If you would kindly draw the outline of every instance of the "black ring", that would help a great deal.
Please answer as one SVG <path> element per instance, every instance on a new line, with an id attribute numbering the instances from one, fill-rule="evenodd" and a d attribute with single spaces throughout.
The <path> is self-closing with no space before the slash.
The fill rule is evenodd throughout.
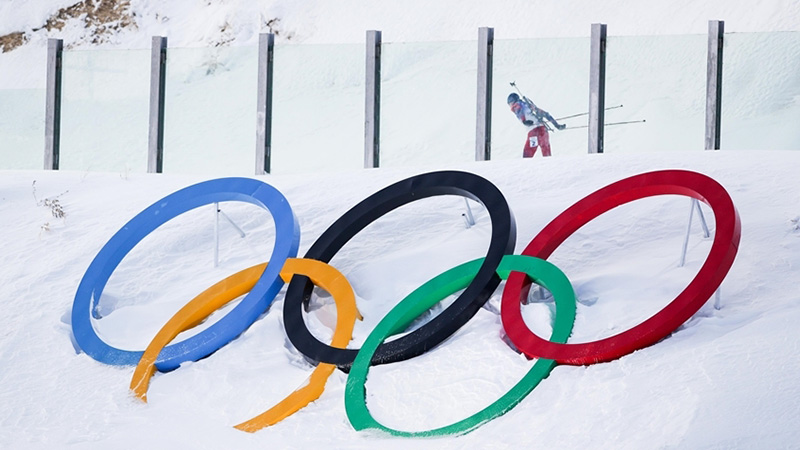
<path id="1" fill-rule="evenodd" d="M 379 191 L 357 204 L 331 225 L 314 243 L 304 257 L 328 263 L 332 258 L 352 237 L 381 216 L 401 206 L 419 199 L 440 195 L 459 195 L 478 201 L 488 209 L 492 226 L 491 239 L 487 255 L 474 279 L 452 304 L 425 325 L 402 337 L 382 344 L 372 358 L 372 365 L 401 361 L 420 355 L 445 340 L 471 319 L 488 299 L 501 281 L 496 271 L 504 255 L 514 253 L 516 234 L 515 220 L 506 200 L 497 187 L 487 180 L 474 174 L 455 171 L 442 171 L 423 174 L 402 180 Z M 308 329 L 303 319 L 303 304 L 308 302 L 314 285 L 305 277 L 295 276 L 289 284 L 284 303 L 284 327 L 292 344 L 311 361 L 334 364 L 347 371 L 357 355 L 358 349 L 342 349 L 331 347 L 315 338 Z"/>

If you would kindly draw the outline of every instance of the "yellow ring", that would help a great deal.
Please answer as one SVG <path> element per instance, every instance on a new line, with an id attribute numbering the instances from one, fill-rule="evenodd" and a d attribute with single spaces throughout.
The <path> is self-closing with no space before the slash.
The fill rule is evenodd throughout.
<path id="1" fill-rule="evenodd" d="M 161 350 L 180 333 L 199 324 L 215 311 L 236 298 L 250 291 L 266 268 L 267 262 L 243 270 L 215 284 L 194 298 L 176 313 L 159 331 L 145 350 L 133 374 L 130 387 L 135 396 L 145 402 L 150 379 L 156 370 L 155 362 Z M 345 348 L 351 339 L 355 320 L 362 318 L 356 307 L 355 298 L 352 288 L 346 278 L 337 270 L 328 264 L 313 259 L 288 258 L 279 274 L 285 282 L 289 282 L 293 275 L 298 274 L 308 276 L 314 284 L 324 289 L 333 296 L 337 310 L 337 321 L 331 343 L 332 347 Z M 336 367 L 332 364 L 321 363 L 313 371 L 306 383 L 276 405 L 259 415 L 234 427 L 244 431 L 253 432 L 279 422 L 318 398 L 322 394 L 327 380 Z"/>

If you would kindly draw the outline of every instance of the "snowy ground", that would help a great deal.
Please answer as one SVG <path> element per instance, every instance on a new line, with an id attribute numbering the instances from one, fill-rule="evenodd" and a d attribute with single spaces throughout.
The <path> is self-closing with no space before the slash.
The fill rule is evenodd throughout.
<path id="1" fill-rule="evenodd" d="M 710 303 L 666 340 L 613 362 L 585 367 L 559 366 L 518 408 L 466 436 L 415 442 L 424 448 L 518 447 L 522 443 L 565 448 L 663 448 L 792 447 L 798 440 L 800 351 L 793 327 L 800 318 L 800 304 L 795 281 L 800 261 L 800 203 L 796 183 L 800 152 L 686 152 L 650 155 L 601 155 L 453 165 L 447 167 L 477 173 L 497 184 L 507 198 L 518 222 L 517 252 L 556 214 L 599 187 L 635 173 L 666 168 L 688 168 L 716 178 L 730 193 L 743 220 L 740 252 L 722 287 L 721 310 Z M 312 370 L 287 343 L 281 324 L 282 295 L 267 314 L 238 339 L 206 359 L 153 378 L 147 406 L 139 403 L 127 391 L 133 368 L 106 366 L 73 349 L 67 322 L 77 284 L 95 253 L 120 226 L 150 203 L 203 177 L 24 171 L 4 173 L 0 183 L 3 244 L 1 283 L 4 288 L 6 319 L 0 350 L 1 441 L 6 448 L 94 448 L 163 446 L 221 448 L 305 447 L 332 443 L 341 448 L 406 448 L 410 442 L 351 430 L 343 408 L 344 373 L 335 373 L 321 399 L 283 422 L 250 436 L 230 427 L 262 411 L 297 387 Z M 704 260 L 710 244 L 694 221 L 686 267 L 677 267 L 689 212 L 689 200 L 670 196 L 638 201 L 605 214 L 569 239 L 550 259 L 570 277 L 580 300 L 573 342 L 611 336 L 654 314 L 687 284 Z M 224 204 L 223 209 L 250 234 L 244 239 L 222 224 L 221 267 L 213 269 L 213 211 L 204 207 L 161 228 L 136 247 L 111 278 L 101 303 L 109 313 L 95 324 L 103 338 L 124 348 L 143 348 L 158 328 L 186 301 L 227 274 L 263 260 L 272 246 L 270 218 L 255 207 Z M 368 382 L 370 408 L 384 424 L 411 431 L 446 424 L 471 414 L 503 394 L 532 364 L 503 344 L 498 315 L 485 309 L 435 351 L 409 361 L 373 369 Z M 406 294 L 433 275 L 485 252 L 490 225 L 484 210 L 475 206 L 477 225 L 467 230 L 462 219 L 463 200 L 444 196 L 406 206 L 376 222 L 344 247 L 332 262 L 353 284 L 364 320 L 356 325 L 352 346 L 358 346 L 381 317 Z M 303 175 L 262 177 L 286 195 L 302 224 L 301 255 L 328 225 L 358 201 L 391 182 L 426 170 L 406 167 L 316 176 L 313 190 Z M 329 299 L 321 298 L 322 307 L 308 316 L 313 330 L 324 338 L 332 313 Z M 546 305 L 525 306 L 526 321 L 542 335 L 549 330 Z M 67 217 L 57 220 L 33 198 L 33 181 L 38 200 L 57 197 Z M 499 289 L 490 303 L 499 303 Z"/>

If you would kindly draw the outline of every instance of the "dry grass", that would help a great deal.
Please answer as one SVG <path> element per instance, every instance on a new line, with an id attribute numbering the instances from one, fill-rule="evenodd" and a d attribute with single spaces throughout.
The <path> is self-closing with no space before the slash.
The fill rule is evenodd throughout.
<path id="1" fill-rule="evenodd" d="M 0 37 L 0 52 L 4 53 L 13 50 L 18 47 L 25 43 L 27 40 L 25 33 L 21 32 L 15 32 Z"/>
<path id="2" fill-rule="evenodd" d="M 129 0 L 85 0 L 68 7 L 60 9 L 57 13 L 48 18 L 42 26 L 33 29 L 32 33 L 44 29 L 48 31 L 61 30 L 65 27 L 68 21 L 75 20 L 82 22 L 84 28 L 91 29 L 90 42 L 95 44 L 103 42 L 112 34 L 122 29 L 137 26 L 130 12 L 130 5 Z M 26 42 L 29 38 L 25 32 L 16 32 L 0 37 L 0 51 L 5 52 L 13 50 Z"/>

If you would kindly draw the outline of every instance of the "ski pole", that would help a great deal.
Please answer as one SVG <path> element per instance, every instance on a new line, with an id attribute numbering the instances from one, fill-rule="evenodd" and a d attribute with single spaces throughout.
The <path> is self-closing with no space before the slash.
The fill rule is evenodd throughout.
<path id="1" fill-rule="evenodd" d="M 604 126 L 620 125 L 625 124 L 639 123 L 643 123 L 646 122 L 646 119 L 641 119 L 643 120 L 627 121 L 622 122 L 608 123 L 604 124 Z M 588 125 L 583 125 L 581 126 L 576 126 L 572 127 L 568 126 L 565 130 L 574 129 L 584 128 L 588 128 Z"/>
<path id="2" fill-rule="evenodd" d="M 581 113 L 567 116 L 558 118 L 555 120 L 562 120 L 587 115 L 590 113 L 588 112 L 583 112 L 585 113 Z M 619 105 L 613 106 L 605 108 L 604 110 L 607 111 L 609 110 L 623 107 L 622 103 Z"/>
<path id="3" fill-rule="evenodd" d="M 534 103 L 523 94 L 516 84 L 513 80 L 511 83 L 510 81 L 510 85 L 515 88 L 515 89 L 525 102 L 530 103 L 528 104 L 534 105 Z"/>

